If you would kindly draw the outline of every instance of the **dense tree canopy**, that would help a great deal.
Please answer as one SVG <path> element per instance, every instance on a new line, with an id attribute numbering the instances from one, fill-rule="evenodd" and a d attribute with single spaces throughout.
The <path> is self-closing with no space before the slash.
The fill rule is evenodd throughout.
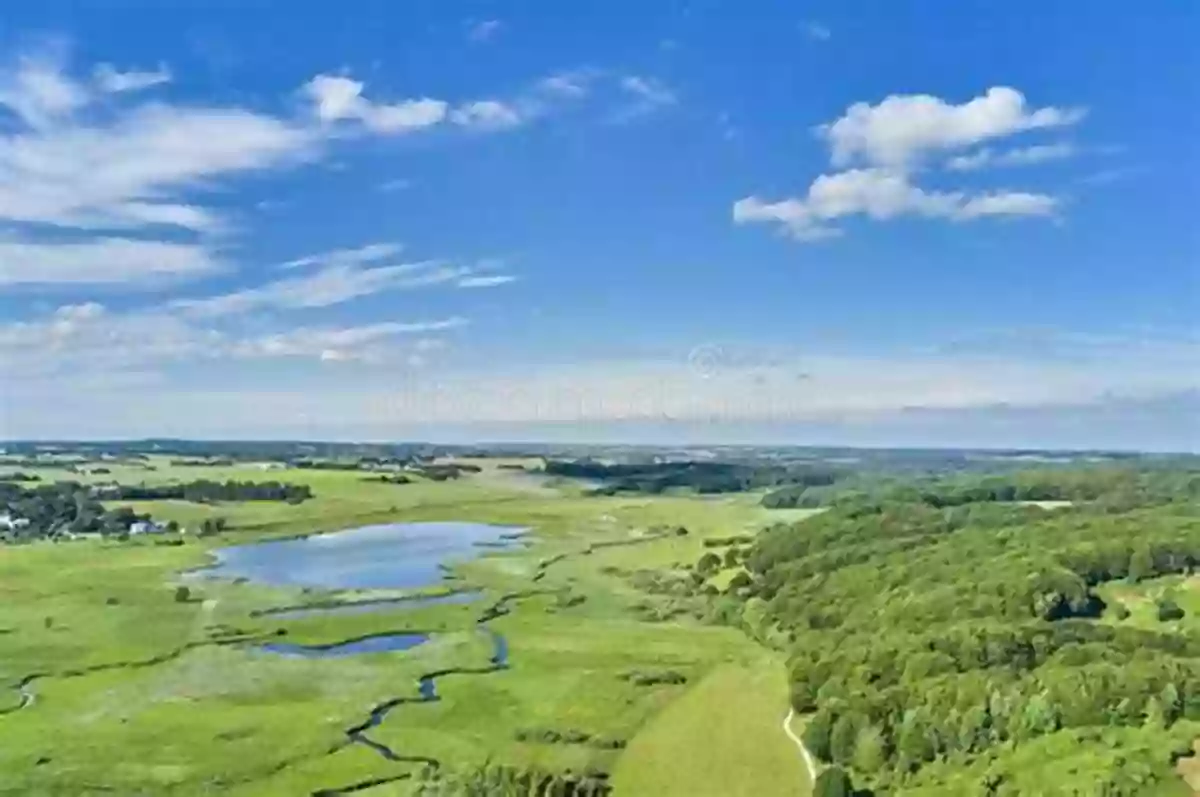
<path id="1" fill-rule="evenodd" d="M 1106 606 L 1108 584 L 1130 585 L 1171 574 L 1190 574 L 1200 563 L 1200 514 L 1195 473 L 1145 474 L 1097 469 L 1057 473 L 1049 480 L 1022 477 L 932 490 L 889 488 L 887 499 L 844 501 L 823 514 L 793 525 L 778 525 L 760 535 L 745 558 L 749 582 L 731 593 L 744 601 L 740 621 L 759 637 L 790 650 L 791 696 L 796 711 L 811 714 L 803 737 L 813 754 L 850 772 L 857 787 L 902 794 L 1017 794 L 1004 784 L 1023 769 L 1015 763 L 1022 751 L 1054 747 L 1064 734 L 1095 733 L 1095 745 L 1126 744 L 1123 755 L 1146 770 L 1134 786 L 1126 783 L 1124 769 L 1097 766 L 1087 791 L 1062 793 L 1153 794 L 1153 784 L 1179 785 L 1169 767 L 1172 751 L 1200 732 L 1200 638 L 1179 625 L 1184 609 L 1168 598 L 1157 603 L 1158 625 L 1134 624 L 1126 607 Z M 1060 499 L 1080 502 L 1071 508 L 1049 510 L 1013 501 Z M 961 778 L 974 767 L 984 770 L 967 791 Z"/>

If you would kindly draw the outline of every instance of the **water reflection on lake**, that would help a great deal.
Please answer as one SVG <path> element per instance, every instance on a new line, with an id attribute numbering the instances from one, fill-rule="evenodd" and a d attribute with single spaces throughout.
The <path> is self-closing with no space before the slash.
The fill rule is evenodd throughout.
<path id="1" fill-rule="evenodd" d="M 515 547 L 521 544 L 522 528 L 475 523 L 433 522 L 375 525 L 295 539 L 272 541 L 220 549 L 215 552 L 217 563 L 205 572 L 206 577 L 245 578 L 258 583 L 277 586 L 300 586 L 330 589 L 409 589 L 434 585 L 443 577 L 445 564 L 472 558 L 491 548 Z"/>

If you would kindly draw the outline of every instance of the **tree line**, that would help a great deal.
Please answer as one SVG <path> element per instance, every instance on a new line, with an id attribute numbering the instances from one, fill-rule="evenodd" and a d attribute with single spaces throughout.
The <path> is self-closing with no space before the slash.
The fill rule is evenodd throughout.
<path id="1" fill-rule="evenodd" d="M 207 480 L 197 480 L 185 483 L 158 485 L 112 485 L 103 490 L 104 497 L 119 500 L 180 500 L 202 503 L 230 501 L 280 501 L 296 505 L 314 496 L 309 485 L 275 481 L 254 482 L 230 480 L 223 482 Z"/>
<path id="2" fill-rule="evenodd" d="M 843 471 L 820 465 L 777 465 L 721 461 L 690 461 L 610 464 L 590 459 L 570 460 L 552 460 L 545 461 L 544 472 L 548 475 L 605 482 L 593 492 L 597 494 L 611 494 L 630 492 L 657 494 L 673 488 L 684 488 L 707 494 L 746 491 L 782 485 L 830 485 L 843 475 Z"/>
<path id="3" fill-rule="evenodd" d="M 1024 469 L 1004 473 L 939 476 L 919 479 L 899 479 L 887 474 L 862 474 L 835 485 L 790 485 L 763 496 L 762 505 L 768 508 L 843 506 L 890 502 L 922 503 L 934 507 L 946 507 L 985 502 L 1037 502 L 1042 501 L 1101 502 L 1108 506 L 1120 509 L 1166 501 L 1200 497 L 1200 470 L 1193 468 L 1166 469 L 1157 467 L 1104 466 L 1084 468 L 1071 467 Z"/>

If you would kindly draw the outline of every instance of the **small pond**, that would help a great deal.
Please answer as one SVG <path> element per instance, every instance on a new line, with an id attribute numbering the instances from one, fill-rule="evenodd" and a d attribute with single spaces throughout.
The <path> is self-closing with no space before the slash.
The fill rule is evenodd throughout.
<path id="1" fill-rule="evenodd" d="M 218 549 L 216 564 L 202 572 L 205 577 L 240 578 L 267 585 L 316 587 L 326 589 L 409 589 L 433 586 L 443 578 L 446 564 L 473 558 L 491 549 L 521 546 L 524 528 L 465 522 L 431 522 L 375 525 L 293 539 L 272 541 Z"/>
<path id="2" fill-rule="evenodd" d="M 408 632 L 380 634 L 332 644 L 320 645 L 305 645 L 279 642 L 260 645 L 259 649 L 269 653 L 306 658 L 329 658 L 370 653 L 381 653 L 407 650 L 428 641 L 428 635 Z"/>

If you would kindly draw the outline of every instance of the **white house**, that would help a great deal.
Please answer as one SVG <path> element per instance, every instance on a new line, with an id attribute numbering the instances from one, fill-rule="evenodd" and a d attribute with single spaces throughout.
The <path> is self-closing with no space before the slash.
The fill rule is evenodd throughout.
<path id="1" fill-rule="evenodd" d="M 155 533 L 159 533 L 165 530 L 163 526 L 152 521 L 136 521 L 129 526 L 129 532 L 131 535 Z"/>
<path id="2" fill-rule="evenodd" d="M 27 518 L 13 518 L 10 513 L 4 513 L 0 515 L 0 529 L 9 530 L 24 528 L 30 525 L 30 520 Z"/>

